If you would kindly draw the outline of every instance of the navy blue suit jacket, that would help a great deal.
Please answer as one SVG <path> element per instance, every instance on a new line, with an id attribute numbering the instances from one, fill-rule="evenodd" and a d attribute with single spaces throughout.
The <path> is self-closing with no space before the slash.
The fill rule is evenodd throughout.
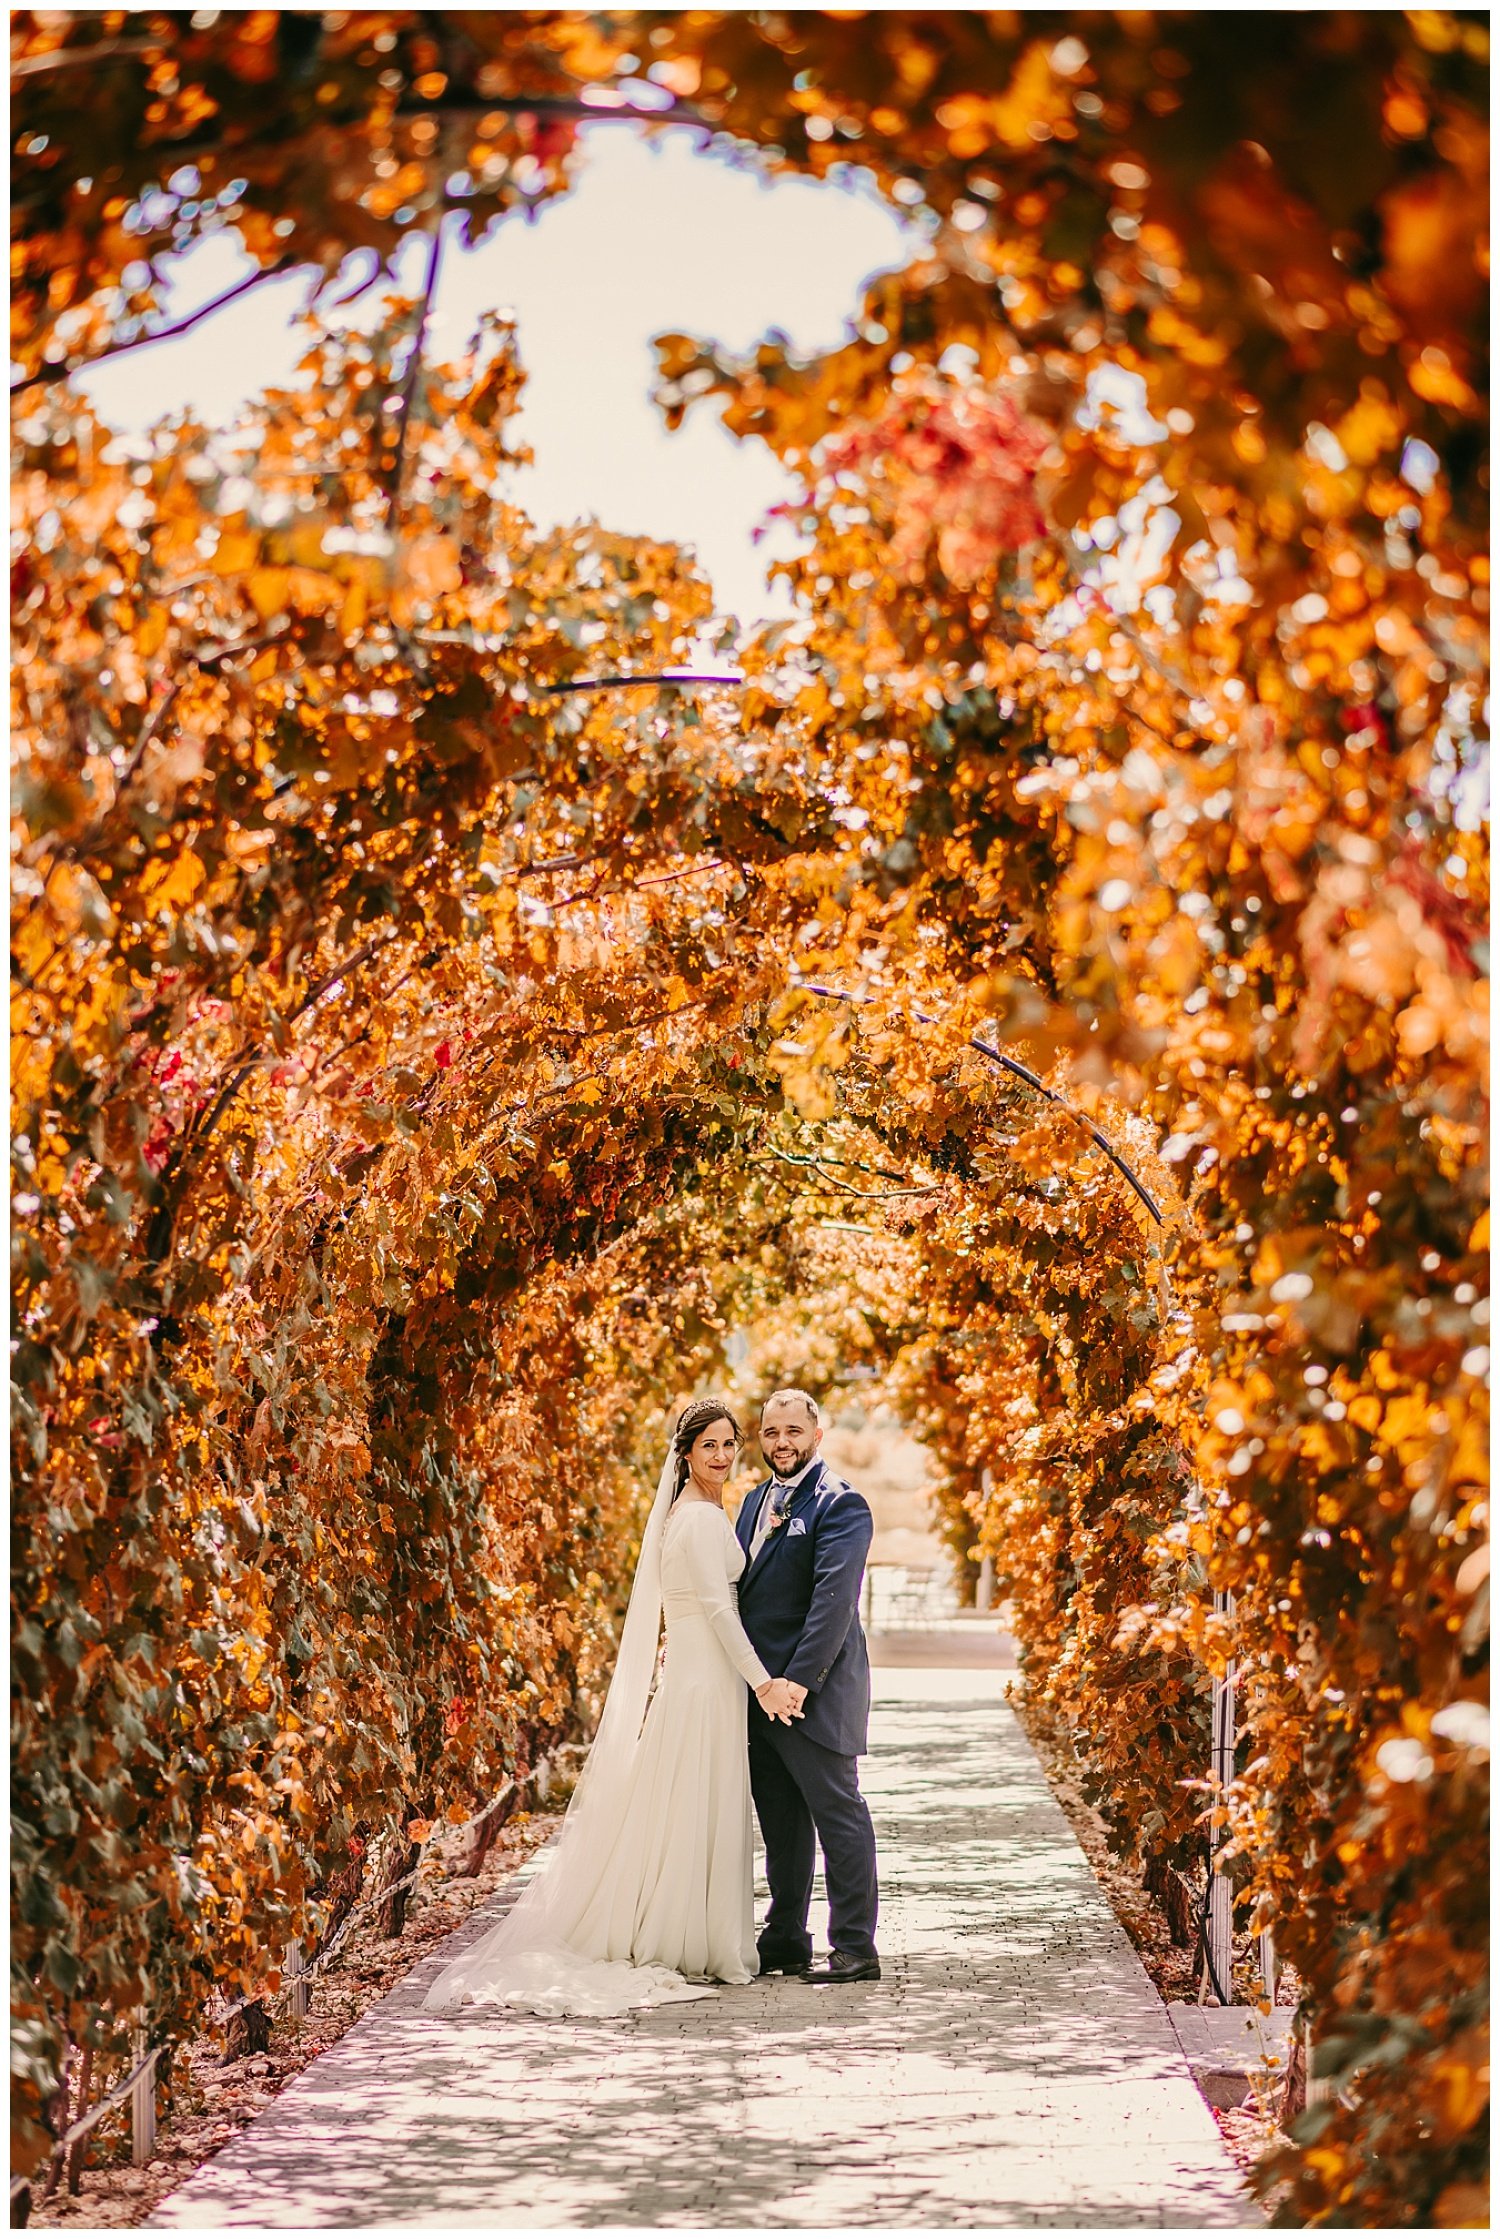
<path id="1" fill-rule="evenodd" d="M 868 1651 L 858 1612 L 865 1558 L 873 1535 L 873 1517 L 864 1499 L 820 1461 L 795 1489 L 784 1519 L 740 1578 L 738 1592 L 740 1622 L 772 1676 L 784 1676 L 809 1690 L 797 1731 L 819 1745 L 847 1756 L 867 1751 L 870 1678 Z M 747 1553 L 768 1483 L 766 1479 L 746 1497 L 736 1522 L 737 1537 Z M 766 1716 L 752 1700 L 751 1718 Z"/>

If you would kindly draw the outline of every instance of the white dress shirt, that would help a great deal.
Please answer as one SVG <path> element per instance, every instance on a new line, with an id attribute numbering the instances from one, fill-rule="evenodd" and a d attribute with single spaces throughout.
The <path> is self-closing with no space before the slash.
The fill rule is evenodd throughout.
<path id="1" fill-rule="evenodd" d="M 747 1566 L 755 1561 L 776 1523 L 782 1515 L 795 1490 L 819 1464 L 821 1457 L 817 1454 L 791 1479 L 783 1480 L 773 1476 L 763 1500 L 750 1542 Z"/>

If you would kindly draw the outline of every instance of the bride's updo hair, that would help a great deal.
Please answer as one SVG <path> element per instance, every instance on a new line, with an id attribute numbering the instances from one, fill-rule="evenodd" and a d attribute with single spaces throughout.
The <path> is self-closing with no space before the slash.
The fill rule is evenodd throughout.
<path id="1" fill-rule="evenodd" d="M 744 1445 L 744 1433 L 732 1410 L 720 1399 L 709 1397 L 689 1402 L 679 1417 L 673 1436 L 673 1445 L 677 1466 L 672 1498 L 676 1499 L 685 1485 L 689 1471 L 688 1456 L 691 1448 L 702 1432 L 719 1420 L 727 1421 L 732 1431 L 737 1449 Z"/>

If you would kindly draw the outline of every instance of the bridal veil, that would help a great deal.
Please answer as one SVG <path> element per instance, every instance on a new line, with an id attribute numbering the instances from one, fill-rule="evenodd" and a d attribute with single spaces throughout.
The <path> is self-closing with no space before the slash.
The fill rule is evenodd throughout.
<path id="1" fill-rule="evenodd" d="M 521 1894 L 503 1920 L 442 1968 L 424 1995 L 424 2008 L 447 2012 L 467 2003 L 513 2006 L 540 2014 L 606 2016 L 645 2006 L 712 1995 L 712 1985 L 692 1982 L 669 1967 L 636 1965 L 575 1948 L 572 1940 L 612 1869 L 629 1800 L 632 1772 L 651 1692 L 662 1619 L 662 1546 L 678 1470 L 675 1442 L 670 1441 L 647 1522 L 613 1675 L 595 1739 L 556 1840 L 540 1858 Z"/>

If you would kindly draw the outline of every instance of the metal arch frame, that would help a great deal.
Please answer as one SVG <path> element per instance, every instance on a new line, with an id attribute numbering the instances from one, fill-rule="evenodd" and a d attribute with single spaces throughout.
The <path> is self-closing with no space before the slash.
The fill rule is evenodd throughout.
<path id="1" fill-rule="evenodd" d="M 1167 1225 L 1159 1204 L 1147 1185 L 1097 1126 L 1056 1091 L 1048 1087 L 1035 1071 L 973 1034 L 966 1039 L 970 1048 L 1069 1114 L 1128 1183 L 1159 1229 Z M 554 695 L 576 692 L 593 692 L 634 685 L 743 684 L 744 675 L 715 672 L 678 671 L 592 677 L 545 684 L 539 689 Z M 824 999 L 861 1005 L 875 1000 L 800 979 L 792 982 L 799 991 Z M 910 1015 L 922 1023 L 941 1024 L 937 1015 L 914 1007 Z"/>
<path id="2" fill-rule="evenodd" d="M 644 672 L 638 675 L 589 677 L 541 684 L 535 688 L 550 695 L 580 692 L 593 692 L 634 685 L 685 685 L 689 684 L 732 685 L 742 684 L 745 680 L 742 673 L 729 674 L 713 672 L 667 671 L 663 672 Z"/>
<path id="3" fill-rule="evenodd" d="M 1127 1182 L 1159 1228 L 1167 1225 L 1159 1204 L 1145 1182 L 1088 1117 L 1075 1109 L 1060 1093 L 1048 1087 L 1035 1071 L 973 1034 L 966 1039 L 970 1048 L 1062 1109 L 1077 1123 Z M 539 688 L 550 695 L 598 691 L 634 685 L 743 684 L 743 675 L 712 672 L 678 671 L 592 677 L 545 684 Z M 798 990 L 824 999 L 855 1004 L 867 1004 L 874 998 L 856 995 L 807 980 L 795 980 Z M 921 1023 L 942 1023 L 935 1014 L 913 1007 L 911 1015 Z"/>
<path id="4" fill-rule="evenodd" d="M 1030 1068 L 975 1035 L 967 1036 L 967 1046 L 1065 1111 L 1080 1126 L 1126 1180 L 1159 1228 L 1165 1229 L 1167 1222 L 1151 1190 L 1092 1120 L 1075 1109 L 1062 1094 L 1052 1089 Z M 875 998 L 832 988 L 813 981 L 794 979 L 791 984 L 797 991 L 833 1001 L 859 1005 L 871 1003 Z M 938 1015 L 913 1006 L 910 1015 L 921 1023 L 941 1024 Z"/>

